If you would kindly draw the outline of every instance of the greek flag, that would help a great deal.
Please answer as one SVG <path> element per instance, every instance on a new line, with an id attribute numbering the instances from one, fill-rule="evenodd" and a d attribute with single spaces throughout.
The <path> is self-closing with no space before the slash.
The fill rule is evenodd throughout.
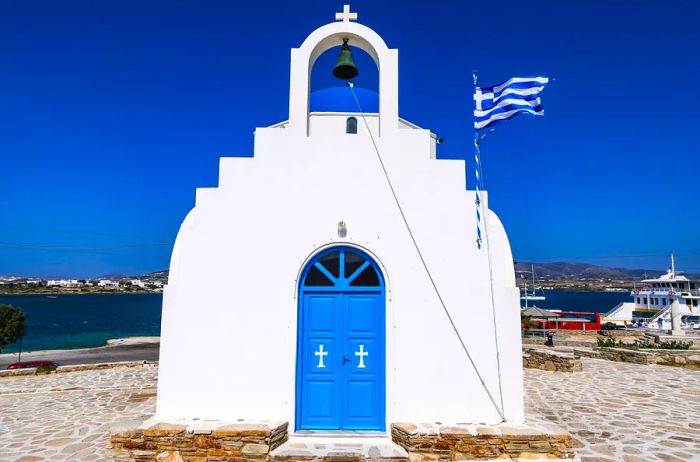
<path id="1" fill-rule="evenodd" d="M 480 130 L 523 113 L 538 115 L 544 114 L 539 95 L 549 81 L 548 77 L 538 77 L 520 78 L 516 77 L 494 87 L 476 87 L 475 91 L 474 126 L 476 130 Z"/>

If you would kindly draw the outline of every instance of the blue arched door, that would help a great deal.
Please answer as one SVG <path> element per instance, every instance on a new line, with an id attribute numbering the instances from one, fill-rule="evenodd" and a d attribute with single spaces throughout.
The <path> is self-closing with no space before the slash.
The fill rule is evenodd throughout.
<path id="1" fill-rule="evenodd" d="M 299 311 L 297 358 L 296 430 L 385 430 L 385 285 L 377 264 L 365 253 L 351 247 L 337 246 L 320 253 L 309 262 L 302 273 L 299 291 Z"/>

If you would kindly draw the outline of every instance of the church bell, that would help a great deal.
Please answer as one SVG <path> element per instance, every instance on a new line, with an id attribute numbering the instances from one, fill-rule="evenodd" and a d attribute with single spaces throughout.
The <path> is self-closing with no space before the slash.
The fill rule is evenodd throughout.
<path id="1" fill-rule="evenodd" d="M 358 75 L 359 71 L 354 62 L 350 48 L 348 44 L 348 39 L 343 39 L 343 44 L 340 51 L 337 62 L 333 70 L 333 75 L 337 78 L 345 80 L 349 80 L 354 78 Z"/>

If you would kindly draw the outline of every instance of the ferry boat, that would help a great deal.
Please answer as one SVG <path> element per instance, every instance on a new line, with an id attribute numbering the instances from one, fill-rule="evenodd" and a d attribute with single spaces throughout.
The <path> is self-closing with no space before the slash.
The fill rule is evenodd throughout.
<path id="1" fill-rule="evenodd" d="M 628 324 L 639 324 L 645 327 L 663 329 L 670 329 L 671 323 L 671 306 L 674 301 L 678 301 L 683 323 L 688 327 L 700 327 L 700 279 L 690 279 L 676 270 L 674 256 L 671 252 L 671 266 L 667 273 L 657 278 L 642 280 L 642 289 L 636 289 L 631 292 L 632 302 L 622 302 L 603 316 L 602 323 L 611 322 L 619 325 Z"/>

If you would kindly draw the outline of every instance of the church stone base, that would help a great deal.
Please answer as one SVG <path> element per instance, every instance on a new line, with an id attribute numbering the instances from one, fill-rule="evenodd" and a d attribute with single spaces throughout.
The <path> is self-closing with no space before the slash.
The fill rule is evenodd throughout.
<path id="1" fill-rule="evenodd" d="M 447 462 L 470 460 L 561 460 L 575 458 L 573 442 L 570 435 L 552 426 L 515 424 L 502 424 L 493 426 L 396 423 L 391 425 L 391 439 L 341 436 L 307 437 L 296 437 L 280 448 L 288 439 L 288 422 L 218 422 L 206 421 L 167 423 L 150 420 L 143 423 L 130 423 L 111 430 L 107 454 L 112 462 L 253 462 L 270 461 L 285 462 L 298 461 L 321 462 Z"/>
<path id="2" fill-rule="evenodd" d="M 392 440 L 409 452 L 411 462 L 424 462 L 476 460 L 500 460 L 575 459 L 574 444 L 570 434 L 554 426 L 519 424 L 502 424 L 490 426 L 459 424 L 454 425 L 430 424 L 395 423 L 391 425 Z"/>
<path id="3" fill-rule="evenodd" d="M 269 453 L 288 439 L 287 422 L 258 422 L 254 423 L 201 421 L 184 423 L 170 423 L 147 421 L 139 426 L 126 425 L 111 430 L 107 453 L 113 462 L 202 462 L 235 461 L 254 461 L 269 460 Z"/>

